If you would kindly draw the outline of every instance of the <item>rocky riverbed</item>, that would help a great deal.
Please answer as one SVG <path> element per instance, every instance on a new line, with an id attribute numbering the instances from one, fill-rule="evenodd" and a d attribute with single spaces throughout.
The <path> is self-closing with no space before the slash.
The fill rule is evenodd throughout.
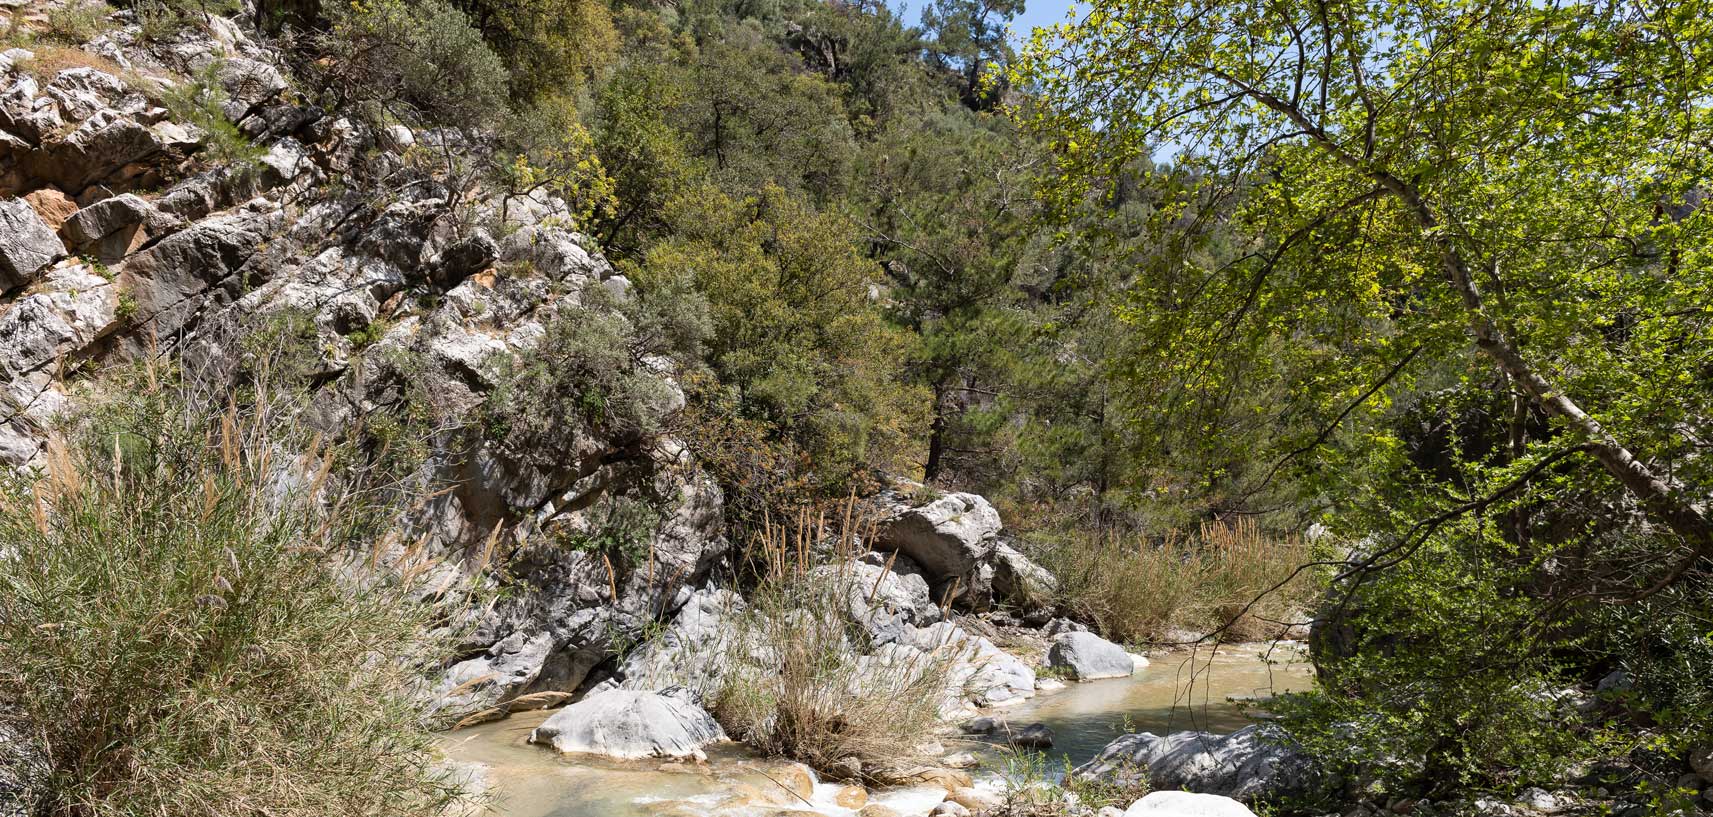
<path id="1" fill-rule="evenodd" d="M 1052 774 L 1093 760 L 1115 740 L 1132 733 L 1183 734 L 1184 730 L 1236 731 L 1254 723 L 1257 706 L 1269 695 L 1312 685 L 1309 666 L 1291 643 L 1276 645 L 1232 645 L 1155 654 L 1146 668 L 1130 676 L 1064 684 L 1045 678 L 1040 695 L 1012 706 L 984 710 L 965 724 L 1006 724 L 978 736 L 951 729 L 939 738 L 946 766 L 966 767 L 933 784 L 876 789 L 825 781 L 802 764 L 762 758 L 731 742 L 713 742 L 694 754 L 679 758 L 621 759 L 585 753 L 561 754 L 530 742 L 552 713 L 536 712 L 449 733 L 442 743 L 449 758 L 467 768 L 492 798 L 495 813 L 507 817 L 703 817 L 795 813 L 845 817 L 849 815 L 926 815 L 945 802 L 988 804 L 1003 801 L 1008 786 L 1019 785 L 1025 763 Z M 1010 746 L 1009 734 L 1034 726 L 1046 727 L 1052 744 L 1029 751 Z"/>

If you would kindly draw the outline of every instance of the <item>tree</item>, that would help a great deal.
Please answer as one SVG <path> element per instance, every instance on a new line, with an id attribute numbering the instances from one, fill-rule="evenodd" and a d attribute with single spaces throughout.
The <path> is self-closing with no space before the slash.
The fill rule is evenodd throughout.
<path id="1" fill-rule="evenodd" d="M 457 5 L 464 11 L 503 60 L 511 78 L 510 90 L 515 101 L 528 101 L 545 93 L 573 96 L 590 86 L 596 76 L 616 58 L 619 42 L 607 3 L 602 0 L 456 0 Z"/>
<path id="2" fill-rule="evenodd" d="M 994 90 L 984 83 L 989 79 L 1003 81 L 1005 73 L 990 73 L 990 67 L 997 64 L 1002 67 L 1010 63 L 1013 52 L 1008 40 L 1008 23 L 1025 9 L 1022 0 L 934 0 L 923 12 L 924 27 L 933 37 L 930 53 L 944 67 L 956 71 L 961 79 L 960 95 L 967 106 L 977 109 L 991 108 L 998 98 Z"/>
<path id="3" fill-rule="evenodd" d="M 1710 340 L 1703 295 L 1709 282 L 1710 218 L 1693 203 L 1709 171 L 1710 91 L 1713 30 L 1696 17 L 1696 5 L 1592 4 L 1545 8 L 1526 3 L 1250 4 L 1102 2 L 1083 23 L 1038 35 L 1018 75 L 1041 92 L 1027 124 L 1053 143 L 1064 178 L 1055 203 L 1074 202 L 1106 168 L 1167 142 L 1183 151 L 1182 164 L 1208 173 L 1162 213 L 1167 236 L 1187 251 L 1206 224 L 1170 224 L 1197 197 L 1225 198 L 1234 210 L 1220 227 L 1242 234 L 1246 250 L 1232 262 L 1205 269 L 1183 251 L 1145 285 L 1158 312 L 1133 314 L 1133 324 L 1182 359 L 1170 368 L 1180 392 L 1219 378 L 1216 359 L 1269 338 L 1286 337 L 1325 383 L 1302 394 L 1332 404 L 1374 405 L 1430 361 L 1476 352 L 1657 519 L 1677 533 L 1682 545 L 1654 579 L 1667 580 L 1713 552 L 1713 529 L 1693 503 L 1702 470 L 1667 466 L 1696 446 L 1675 423 L 1707 415 L 1707 379 L 1692 349 Z M 1555 440 L 1527 457 L 1564 450 Z"/>
<path id="4" fill-rule="evenodd" d="M 871 238 L 889 271 L 891 315 L 921 340 L 911 366 L 914 378 L 933 393 L 933 414 L 929 425 L 923 475 L 930 483 L 940 477 L 961 438 L 975 437 L 962 421 L 966 407 L 991 393 L 1001 375 L 1006 346 L 1015 344 L 1018 319 L 1005 308 L 1018 299 L 1012 276 L 1034 209 L 1023 171 L 1032 157 L 1005 122 L 953 106 L 935 115 L 890 127 L 864 154 L 856 176 L 862 179 Z"/>
<path id="5" fill-rule="evenodd" d="M 825 484 L 837 485 L 863 467 L 892 467 L 912 443 L 911 435 L 921 427 L 922 395 L 904 383 L 901 370 L 909 340 L 887 324 L 870 300 L 880 270 L 860 253 L 855 226 L 839 215 L 818 212 L 806 201 L 770 184 L 752 195 L 737 199 L 708 186 L 688 191 L 669 206 L 672 237 L 649 248 L 637 270 L 638 283 L 646 292 L 688 274 L 709 303 L 713 332 L 708 358 L 721 383 L 735 392 L 738 408 L 746 417 L 764 422 L 798 446 Z"/>
<path id="6" fill-rule="evenodd" d="M 1364 543 L 1341 560 L 1318 657 L 1333 689 L 1394 733 L 1393 756 L 1426 756 L 1423 778 L 1439 785 L 1476 775 L 1515 786 L 1542 755 L 1544 722 L 1527 720 L 1529 686 L 1659 660 L 1592 634 L 1635 629 L 1613 618 L 1611 601 L 1642 602 L 1659 631 L 1704 629 L 1713 528 L 1700 510 L 1713 475 L 1701 454 L 1713 392 L 1703 350 L 1712 348 L 1713 216 L 1701 206 L 1713 133 L 1713 34 L 1702 3 L 1351 2 L 1178 3 L 1102 0 L 1082 22 L 1036 36 L 1014 77 L 1038 95 L 1019 117 L 1053 148 L 1058 174 L 1048 204 L 1067 215 L 1114 192 L 1115 170 L 1164 146 L 1178 166 L 1153 178 L 1163 197 L 1148 226 L 1155 248 L 1127 295 L 1126 322 L 1138 338 L 1129 376 L 1155 395 L 1159 416 L 1220 419 L 1247 403 L 1278 422 L 1253 451 L 1252 488 L 1286 477 L 1305 479 L 1331 507 L 1336 530 Z M 1707 702 L 1678 698 L 1653 712 L 1676 729 L 1707 721 Z M 1681 640 L 1661 652 L 1689 667 L 1706 652 Z M 1212 437 L 1224 429 L 1211 421 L 1188 432 Z M 1345 707 L 1327 721 L 1358 719 Z"/>

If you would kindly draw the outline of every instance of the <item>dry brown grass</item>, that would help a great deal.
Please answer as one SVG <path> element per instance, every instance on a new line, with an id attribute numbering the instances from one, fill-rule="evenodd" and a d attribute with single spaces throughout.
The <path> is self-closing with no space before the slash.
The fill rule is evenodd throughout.
<path id="1" fill-rule="evenodd" d="M 30 47 L 35 58 L 19 66 L 40 82 L 47 83 L 63 71 L 82 67 L 92 68 L 116 76 L 122 76 L 125 72 L 118 64 L 104 57 L 76 48 L 37 42 Z"/>
<path id="2" fill-rule="evenodd" d="M 1315 588 L 1314 576 L 1304 573 L 1273 592 L 1268 592 L 1310 559 L 1310 548 L 1298 535 L 1271 535 L 1250 518 L 1231 523 L 1206 523 L 1190 536 L 1175 534 L 1160 540 L 1121 534 L 1071 534 L 1038 540 L 1033 554 L 1060 579 L 1060 602 L 1076 614 L 1096 623 L 1107 637 L 1130 643 L 1175 640 L 1174 629 L 1202 633 L 1218 629 L 1221 640 L 1240 641 L 1274 637 L 1284 629 L 1283 622 L 1307 603 Z"/>

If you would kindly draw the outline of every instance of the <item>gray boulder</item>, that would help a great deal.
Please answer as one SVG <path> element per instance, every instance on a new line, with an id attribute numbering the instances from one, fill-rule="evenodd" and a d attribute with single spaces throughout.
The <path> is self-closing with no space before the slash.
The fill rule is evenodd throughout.
<path id="1" fill-rule="evenodd" d="M 879 549 L 901 552 L 919 564 L 932 580 L 937 597 L 950 590 L 954 582 L 958 585 L 957 596 L 980 596 L 991 592 L 993 569 L 989 561 L 995 549 L 1002 525 L 998 513 L 986 499 L 975 494 L 954 493 L 941 496 L 925 504 L 911 505 L 893 497 L 893 509 L 881 525 L 878 540 Z"/>
<path id="2" fill-rule="evenodd" d="M 66 221 L 62 233 L 73 248 L 81 249 L 100 243 L 99 254 L 106 259 L 122 257 L 142 242 L 170 231 L 180 224 L 179 220 L 161 212 L 148 202 L 133 194 L 125 194 L 97 202 L 79 210 Z"/>
<path id="3" fill-rule="evenodd" d="M 638 646 L 623 658 L 615 675 L 621 688 L 640 691 L 655 691 L 675 686 L 683 688 L 698 698 L 717 689 L 729 666 L 729 657 L 738 647 L 733 617 L 742 613 L 746 606 L 740 596 L 726 589 L 704 589 L 695 591 L 662 633 Z"/>
<path id="4" fill-rule="evenodd" d="M 957 697 L 979 706 L 1004 705 L 1032 697 L 1035 693 L 1035 673 L 1026 663 L 1002 650 L 989 639 L 973 634 L 949 622 L 940 622 L 926 627 L 908 628 L 900 644 L 934 656 L 944 663 L 947 688 Z"/>
<path id="5" fill-rule="evenodd" d="M 1305 792 L 1312 783 L 1309 759 L 1291 745 L 1287 737 L 1275 726 L 1257 724 L 1226 735 L 1203 732 L 1179 732 L 1163 736 L 1146 733 L 1125 735 L 1113 741 L 1095 758 L 1073 770 L 1075 777 L 1101 780 L 1125 786 L 1144 782 L 1157 789 L 1179 789 L 1246 800 Z"/>
<path id="6" fill-rule="evenodd" d="M 1125 649 L 1090 632 L 1082 631 L 1060 633 L 1055 639 L 1048 653 L 1049 666 L 1066 669 L 1077 680 L 1090 680 L 1131 676 L 1135 667 L 1134 662 Z"/>
<path id="7" fill-rule="evenodd" d="M 1253 812 L 1236 800 L 1222 796 L 1181 791 L 1155 791 L 1134 802 L 1124 813 L 1124 817 L 1254 817 Z"/>
<path id="8" fill-rule="evenodd" d="M 1054 734 L 1049 727 L 1041 723 L 1033 723 L 1009 734 L 1008 739 L 1013 746 L 1026 749 L 1047 749 L 1052 747 L 1054 743 Z"/>
<path id="9" fill-rule="evenodd" d="M 0 202 L 0 290 L 22 286 L 32 281 L 38 272 L 65 254 L 65 248 L 54 232 L 27 202 L 21 199 L 8 199 Z"/>
<path id="10" fill-rule="evenodd" d="M 706 745 L 726 739 L 717 722 L 703 709 L 680 698 L 649 692 L 612 690 L 593 694 L 557 712 L 531 733 L 530 743 L 549 745 L 560 753 L 588 753 L 623 759 L 691 756 Z"/>
<path id="11" fill-rule="evenodd" d="M 931 598 L 928 583 L 906 556 L 888 560 L 880 554 L 871 554 L 863 559 L 820 567 L 811 572 L 816 580 L 837 588 L 844 597 L 845 607 L 852 619 L 862 624 L 877 644 L 903 640 L 908 627 L 929 625 L 941 619 L 941 611 Z"/>

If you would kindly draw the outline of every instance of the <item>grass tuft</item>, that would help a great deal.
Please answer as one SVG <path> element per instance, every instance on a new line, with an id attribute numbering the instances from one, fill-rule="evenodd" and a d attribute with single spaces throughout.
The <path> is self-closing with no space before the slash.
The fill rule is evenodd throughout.
<path id="1" fill-rule="evenodd" d="M 385 516 L 372 495 L 328 476 L 326 451 L 284 444 L 268 411 L 258 408 L 202 411 L 172 379 L 151 373 L 98 402 L 38 474 L 9 476 L 0 485 L 0 725 L 31 736 L 48 758 L 48 779 L 32 796 L 51 817 L 320 817 L 324 815 L 434 815 L 457 801 L 457 791 L 436 769 L 431 739 L 408 695 L 420 659 L 436 657 L 423 635 L 429 614 L 406 579 L 356 581 L 377 521 Z"/>
<path id="2" fill-rule="evenodd" d="M 1299 536 L 1272 536 L 1251 519 L 1233 523 L 1204 523 L 1193 537 L 1174 535 L 1158 541 L 1115 533 L 1097 534 L 1078 533 L 1036 538 L 1030 553 L 1059 579 L 1059 603 L 1078 617 L 1095 623 L 1107 638 L 1129 643 L 1171 640 L 1176 630 L 1204 633 L 1221 628 L 1219 639 L 1230 642 L 1275 637 L 1284 631 L 1287 620 L 1307 607 L 1316 589 L 1315 577 L 1305 572 L 1274 592 L 1265 593 L 1310 560 L 1310 547 Z"/>
<path id="3" fill-rule="evenodd" d="M 730 665 L 712 699 L 712 712 L 730 734 L 767 754 L 793 758 L 831 776 L 883 782 L 906 763 L 914 748 L 930 739 L 939 725 L 942 706 L 957 691 L 948 689 L 949 653 L 879 645 L 859 620 L 873 602 L 844 570 L 874 532 L 874 524 L 857 512 L 854 500 L 830 512 L 802 513 L 794 525 L 768 524 L 759 535 L 751 556 L 767 568 L 736 623 Z"/>

